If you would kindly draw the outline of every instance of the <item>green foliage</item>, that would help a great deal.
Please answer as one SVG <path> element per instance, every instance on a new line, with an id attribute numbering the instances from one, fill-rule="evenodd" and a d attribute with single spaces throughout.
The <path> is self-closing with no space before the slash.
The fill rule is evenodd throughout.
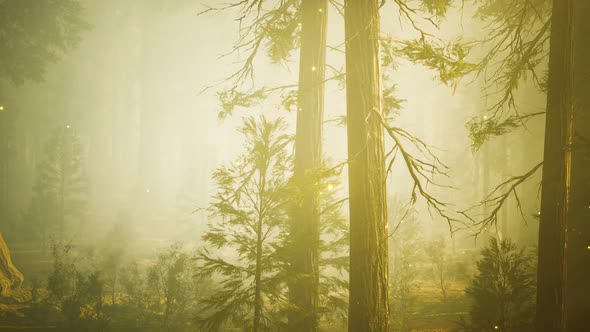
<path id="1" fill-rule="evenodd" d="M 98 271 L 81 272 L 70 256 L 72 246 L 52 243 L 53 269 L 47 281 L 47 297 L 38 301 L 35 307 L 37 316 L 41 313 L 45 324 L 54 325 L 76 330 L 89 329 L 101 331 L 108 325 L 109 319 L 103 311 L 104 282 Z"/>
<path id="2" fill-rule="evenodd" d="M 0 4 L 0 55 L 0 79 L 9 80 L 18 85 L 28 80 L 41 81 L 44 77 L 48 64 L 57 62 L 65 52 L 75 47 L 80 41 L 81 33 L 90 28 L 83 18 L 84 11 L 80 2 L 75 0 L 46 0 L 42 1 L 28 0 L 2 0 Z"/>
<path id="3" fill-rule="evenodd" d="M 506 134 L 516 128 L 523 127 L 525 121 L 520 121 L 522 117 L 519 113 L 515 93 L 521 84 L 531 78 L 540 93 L 544 93 L 546 89 L 547 76 L 545 72 L 549 51 L 549 45 L 551 1 L 547 0 L 515 1 L 509 0 L 486 0 L 478 3 L 476 16 L 486 27 L 486 38 L 476 44 L 485 52 L 477 66 L 477 75 L 483 75 L 486 83 L 484 90 L 488 96 L 494 96 L 486 110 L 490 116 L 485 122 L 475 118 L 471 119 L 467 125 L 474 144 L 474 149 L 478 148 L 488 139 L 494 136 Z"/>
<path id="4" fill-rule="evenodd" d="M 286 61 L 290 56 L 293 50 L 299 47 L 299 43 L 300 21 L 301 21 L 299 8 L 295 4 L 277 12 L 277 14 L 273 20 L 267 22 L 264 31 L 266 42 L 266 49 L 267 55 L 273 63 L 280 63 Z"/>
<path id="5" fill-rule="evenodd" d="M 473 150 L 477 150 L 491 137 L 500 136 L 507 133 L 520 126 L 519 122 L 514 121 L 513 117 L 502 120 L 504 121 L 498 121 L 492 118 L 486 118 L 482 120 L 477 118 L 473 118 L 466 124 L 472 144 L 471 145 Z"/>
<path id="6" fill-rule="evenodd" d="M 158 254 L 155 264 L 148 269 L 147 282 L 150 288 L 153 292 L 152 304 L 159 323 L 163 329 L 168 329 L 174 331 L 182 331 L 190 329 L 190 324 L 192 320 L 188 319 L 196 307 L 194 307 L 197 288 L 196 285 L 197 280 L 193 279 L 193 270 L 189 254 L 183 251 L 180 245 L 176 244 Z"/>
<path id="7" fill-rule="evenodd" d="M 213 178 L 218 189 L 209 211 L 216 220 L 211 223 L 203 238 L 207 245 L 196 257 L 199 265 L 198 275 L 219 279 L 219 288 L 202 301 L 204 308 L 197 322 L 206 330 L 214 331 L 225 325 L 252 327 L 256 292 L 261 291 L 261 320 L 263 330 L 276 330 L 285 324 L 288 311 L 300 309 L 289 306 L 287 299 L 287 283 L 297 277 L 289 271 L 290 253 L 303 244 L 290 242 L 287 209 L 297 207 L 302 196 L 298 188 L 312 188 L 319 193 L 320 207 L 320 260 L 319 282 L 320 302 L 318 306 L 319 314 L 327 320 L 342 322 L 347 313 L 346 293 L 348 286 L 344 276 L 348 266 L 348 234 L 346 222 L 340 211 L 344 199 L 338 196 L 339 176 L 338 167 L 324 167 L 306 174 L 303 186 L 294 184 L 291 179 L 292 159 L 286 151 L 293 139 L 284 133 L 285 123 L 280 119 L 272 121 L 262 117 L 245 119 L 245 123 L 241 130 L 246 140 L 245 153 L 230 165 L 221 167 L 214 173 Z"/>
<path id="8" fill-rule="evenodd" d="M 482 145 L 492 137 L 495 137 L 503 135 L 515 129 L 525 125 L 527 121 L 536 116 L 545 114 L 542 112 L 538 112 L 522 115 L 512 115 L 502 119 L 500 119 L 493 117 L 484 116 L 483 119 L 473 118 L 466 124 L 472 144 L 472 149 L 475 151 L 479 149 Z"/>
<path id="9" fill-rule="evenodd" d="M 45 242 L 48 235 L 55 234 L 61 238 L 66 235 L 66 231 L 72 231 L 71 226 L 80 226 L 86 213 L 87 207 L 87 180 L 82 157 L 82 147 L 75 131 L 68 127 L 56 129 L 46 145 L 46 157 L 38 166 L 37 175 L 31 207 L 28 218 L 32 225 Z"/>
<path id="10" fill-rule="evenodd" d="M 510 239 L 499 240 L 491 238 L 489 245 L 481 251 L 482 258 L 477 262 L 478 273 L 471 281 L 465 292 L 467 296 L 471 298 L 472 303 L 469 315 L 470 321 L 463 327 L 465 331 L 482 332 L 491 331 L 521 332 L 532 331 L 535 305 L 535 297 L 536 285 L 531 255 L 527 254 L 524 249 L 519 249 Z"/>
<path id="11" fill-rule="evenodd" d="M 477 69 L 476 65 L 468 62 L 466 59 L 472 46 L 459 40 L 447 44 L 437 43 L 433 41 L 428 42 L 424 39 L 419 40 L 402 41 L 395 50 L 395 54 L 405 58 L 414 63 L 422 65 L 437 72 L 440 80 L 443 84 L 455 88 L 459 80 L 463 77 L 473 72 Z"/>
<path id="12" fill-rule="evenodd" d="M 392 84 L 387 87 L 384 87 L 383 92 L 383 113 L 385 118 L 391 121 L 397 116 L 398 116 L 401 109 L 401 105 L 405 100 L 399 98 L 395 96 L 396 86 L 395 84 Z M 386 78 L 383 80 L 385 81 L 388 79 Z"/>
<path id="13" fill-rule="evenodd" d="M 284 282 L 280 277 L 280 262 L 276 256 L 281 244 L 280 232 L 286 221 L 285 201 L 283 198 L 289 178 L 290 159 L 286 150 L 292 139 L 284 133 L 285 124 L 281 118 L 273 121 L 262 117 L 256 119 L 251 117 L 246 119 L 241 131 L 245 138 L 245 152 L 235 163 L 221 167 L 212 175 L 218 189 L 209 210 L 212 216 L 218 218 L 209 225 L 209 229 L 202 238 L 208 245 L 208 249 L 201 250 L 197 256 L 199 276 L 217 276 L 220 281 L 220 289 L 203 301 L 204 313 L 197 321 L 207 331 L 216 331 L 226 323 L 251 327 L 254 323 L 253 310 L 257 305 L 260 312 L 259 322 L 263 330 L 274 330 L 280 322 L 274 320 L 273 311 L 277 311 L 284 299 Z M 260 301 L 256 303 L 257 292 L 260 296 Z"/>
<path id="14" fill-rule="evenodd" d="M 421 0 L 422 5 L 429 13 L 434 14 L 439 17 L 444 17 L 451 6 L 452 4 L 452 0 Z"/>
<path id="15" fill-rule="evenodd" d="M 232 115 L 236 107 L 243 107 L 247 108 L 256 105 L 267 97 L 267 92 L 263 89 L 254 90 L 253 92 L 249 93 L 240 92 L 235 89 L 230 89 L 218 93 L 218 98 L 221 104 L 222 108 L 218 115 L 219 118 L 222 119 Z"/>
<path id="16" fill-rule="evenodd" d="M 198 309 L 199 296 L 206 292 L 207 281 L 199 278 L 195 278 L 191 255 L 183 249 L 180 244 L 175 244 L 158 252 L 157 257 L 145 268 L 132 264 L 122 271 L 120 278 L 121 287 L 124 292 L 120 302 L 111 309 L 113 317 L 113 325 L 123 328 L 135 328 L 150 331 L 191 331 L 195 330 L 193 315 Z"/>

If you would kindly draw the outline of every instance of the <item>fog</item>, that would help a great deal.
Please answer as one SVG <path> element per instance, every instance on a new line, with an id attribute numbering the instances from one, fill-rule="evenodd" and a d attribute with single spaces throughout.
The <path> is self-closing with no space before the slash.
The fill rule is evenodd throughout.
<path id="1" fill-rule="evenodd" d="M 1 231 L 14 264 L 24 276 L 24 288 L 31 287 L 32 280 L 44 281 L 55 269 L 55 246 L 70 245 L 76 259 L 74 265 L 88 263 L 102 251 L 125 246 L 125 265 L 138 264 L 139 269 L 156 265 L 158 254 L 178 243 L 192 260 L 200 249 L 219 250 L 221 257 L 239 262 L 241 256 L 229 247 L 218 248 L 202 238 L 214 224 L 223 219 L 211 212 L 220 188 L 213 177 L 216 169 L 233 164 L 241 154 L 248 153 L 244 134 L 238 130 L 248 116 L 266 115 L 269 119 L 286 118 L 286 133 L 294 137 L 298 111 L 287 111 L 281 107 L 282 98 L 290 89 L 280 89 L 252 107 L 236 107 L 231 115 L 223 117 L 219 93 L 233 84 L 230 78 L 242 65 L 249 50 L 233 51 L 249 18 L 240 24 L 241 6 L 220 11 L 202 12 L 223 3 L 215 1 L 83 1 L 82 20 L 87 23 L 79 34 L 79 42 L 48 63 L 42 79 L 16 82 L 0 76 L 0 102 L 5 134 L 9 129 L 13 155 L 3 152 Z M 480 205 L 501 182 L 529 172 L 543 157 L 544 117 L 534 117 L 522 125 L 494 135 L 477 148 L 466 125 L 472 118 L 487 120 L 501 93 L 501 86 L 490 83 L 496 63 L 446 85 L 440 80 L 440 73 L 419 62 L 400 57 L 393 68 L 383 69 L 390 76 L 383 83 L 385 88 L 395 84 L 395 96 L 403 101 L 392 123 L 425 142 L 447 167 L 446 175 L 425 176 L 423 185 L 456 220 L 448 221 L 418 193 L 414 204 L 411 199 L 415 184 L 402 157 L 397 157 L 386 179 L 391 260 L 402 257 L 400 246 L 415 236 L 403 225 L 416 223 L 421 246 L 439 246 L 448 261 L 466 262 L 466 280 L 452 282 L 448 296 L 462 298 L 456 303 L 445 298 L 448 311 L 455 311 L 439 327 L 447 331 L 451 322 L 468 313 L 469 306 L 463 298 L 468 278 L 476 275 L 475 260 L 491 239 L 511 239 L 520 247 L 535 251 L 538 239 L 541 171 L 519 185 L 498 211 L 498 221 L 481 227 L 475 222 L 494 212 L 495 204 Z M 38 225 L 30 222 L 43 162 L 47 157 L 52 135 L 60 129 L 78 136 L 84 175 L 87 180 L 87 203 L 83 217 L 63 233 L 37 234 Z M 337 197 L 348 198 L 347 126 L 338 124 L 347 111 L 344 80 L 327 80 L 325 88 L 322 156 L 332 165 L 344 165 L 337 175 Z M 477 63 L 490 49 L 490 44 L 480 43 L 490 34 L 487 24 L 475 16 L 477 5 L 470 2 L 450 7 L 444 18 L 420 19 L 417 24 L 436 36 L 433 41 L 473 41 L 466 62 Z M 254 60 L 254 78 L 243 80 L 243 91 L 290 85 L 296 92 L 299 75 L 299 47 L 294 48 L 285 62 L 273 63 L 261 50 Z M 345 69 L 344 18 L 337 5 L 328 5 L 326 79 Z M 397 40 L 419 40 L 421 36 L 396 1 L 387 1 L 381 9 L 381 34 Z M 521 114 L 545 111 L 546 98 L 532 80 L 524 77 L 513 94 Z M 411 317 L 410 322 L 392 323 L 398 331 L 436 329 Z M 350 217 L 346 199 L 337 209 L 345 221 Z M 415 264 L 428 273 L 437 266 L 424 262 Z M 425 280 L 416 294 L 428 294 L 430 285 Z M 385 153 L 395 145 L 385 133 Z M 404 273 L 396 263 L 390 263 L 390 273 Z M 547 72 L 547 62 L 537 64 L 539 72 Z M 415 145 L 407 147 L 411 153 L 419 153 Z M 296 151 L 291 143 L 287 149 L 290 156 Z M 439 309 L 423 309 L 427 316 Z M 1 6 L 10 6 L 12 1 L 0 1 Z M 222 277 L 213 275 L 210 284 Z M 117 303 L 114 287 L 112 305 Z M 29 322 L 22 326 L 38 326 Z"/>

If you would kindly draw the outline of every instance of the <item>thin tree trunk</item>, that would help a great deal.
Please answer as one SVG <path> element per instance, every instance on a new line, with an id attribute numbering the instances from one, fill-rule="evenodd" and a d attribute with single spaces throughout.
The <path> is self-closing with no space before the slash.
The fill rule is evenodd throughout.
<path id="1" fill-rule="evenodd" d="M 257 332 L 260 331 L 260 326 L 262 315 L 262 309 L 263 305 L 262 300 L 261 284 L 262 272 L 263 228 L 264 204 L 266 173 L 268 169 L 268 165 L 264 165 L 260 169 L 259 182 L 258 184 L 260 201 L 259 201 L 257 226 L 256 232 L 257 236 L 256 257 L 254 295 L 254 309 L 253 332 Z"/>
<path id="2" fill-rule="evenodd" d="M 548 87 L 544 155 L 541 202 L 541 212 L 539 230 L 538 275 L 537 298 L 536 327 L 537 332 L 553 332 L 564 331 L 565 324 L 564 309 L 565 290 L 564 285 L 566 268 L 565 263 L 567 231 L 567 211 L 569 192 L 569 182 L 567 157 L 569 153 L 566 148 L 568 136 L 567 116 L 571 107 L 571 82 L 570 77 L 571 67 L 571 10 L 572 0 L 554 0 L 553 4 Z"/>
<path id="3" fill-rule="evenodd" d="M 572 66 L 573 93 L 572 100 L 573 106 L 569 123 L 572 143 L 570 147 L 571 155 L 571 175 L 568 229 L 567 254 L 567 273 L 566 286 L 568 290 L 566 300 L 566 328 L 568 332 L 588 330 L 590 325 L 590 284 L 589 280 L 590 272 L 590 93 L 590 20 L 590 2 L 586 0 L 573 1 L 573 25 L 572 37 L 573 41 Z"/>
<path id="4" fill-rule="evenodd" d="M 350 275 L 348 332 L 388 332 L 389 316 L 388 285 L 388 241 L 383 127 L 380 121 L 382 110 L 382 95 L 379 54 L 379 35 L 380 29 L 379 0 L 346 0 L 345 5 L 346 73 L 348 149 L 349 169 L 350 241 Z"/>
<path id="5" fill-rule="evenodd" d="M 291 230 L 292 240 L 295 245 L 292 252 L 292 264 L 294 279 L 290 287 L 290 301 L 296 308 L 289 317 L 289 331 L 314 332 L 318 327 L 318 317 L 316 311 L 318 303 L 319 267 L 320 212 L 319 187 L 316 183 L 309 183 L 310 178 L 315 182 L 320 179 L 310 174 L 317 173 L 321 166 L 325 68 L 326 39 L 327 31 L 327 0 L 303 0 L 301 9 L 303 14 L 300 57 L 297 123 L 295 145 L 294 180 L 302 194 L 302 198 L 293 209 Z"/>

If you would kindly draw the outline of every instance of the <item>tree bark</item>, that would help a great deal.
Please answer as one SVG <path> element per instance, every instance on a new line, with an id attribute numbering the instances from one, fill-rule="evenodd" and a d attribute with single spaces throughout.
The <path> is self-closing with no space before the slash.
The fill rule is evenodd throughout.
<path id="1" fill-rule="evenodd" d="M 565 310 L 564 306 L 566 266 L 565 262 L 567 234 L 569 185 L 568 166 L 568 116 L 571 106 L 571 82 L 570 78 L 571 68 L 571 12 L 572 0 L 554 0 L 553 4 L 550 46 L 549 71 L 543 168 L 541 202 L 541 211 L 539 231 L 538 274 L 536 324 L 536 332 L 552 332 L 565 331 Z"/>
<path id="2" fill-rule="evenodd" d="M 572 108 L 569 126 L 571 133 L 571 173 L 570 194 L 567 239 L 567 258 L 566 265 L 568 269 L 566 277 L 567 296 L 565 297 L 566 303 L 566 330 L 570 332 L 588 330 L 590 322 L 590 284 L 589 280 L 590 272 L 590 93 L 590 20 L 590 2 L 586 0 L 573 1 L 571 13 L 573 21 L 572 34 L 573 45 L 571 74 L 573 85 Z"/>
<path id="3" fill-rule="evenodd" d="M 10 296 L 12 291 L 22 285 L 24 279 L 22 274 L 13 264 L 10 256 L 10 252 L 7 245 L 4 240 L 0 232 L 0 297 L 6 297 Z"/>
<path id="4" fill-rule="evenodd" d="M 348 332 L 388 332 L 389 316 L 388 285 L 388 241 L 383 128 L 380 118 L 382 111 L 382 95 L 379 53 L 379 35 L 380 29 L 379 0 L 346 0 L 345 6 L 346 72 L 348 149 L 349 171 L 350 241 L 350 275 Z"/>
<path id="5" fill-rule="evenodd" d="M 325 67 L 327 24 L 327 0 L 303 0 L 301 7 L 303 17 L 301 31 L 301 42 L 299 76 L 298 107 L 295 144 L 294 181 L 302 196 L 293 209 L 291 231 L 294 247 L 292 251 L 292 266 L 294 279 L 290 287 L 290 301 L 295 309 L 289 317 L 289 331 L 314 332 L 318 327 L 318 318 L 317 314 L 319 277 L 320 204 L 318 183 L 312 183 L 320 180 L 317 174 L 321 166 L 322 150 L 322 128 L 323 124 Z"/>

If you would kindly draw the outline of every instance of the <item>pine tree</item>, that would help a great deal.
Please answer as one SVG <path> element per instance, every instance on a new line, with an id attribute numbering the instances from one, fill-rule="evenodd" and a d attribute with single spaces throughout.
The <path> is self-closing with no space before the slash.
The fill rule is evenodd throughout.
<path id="1" fill-rule="evenodd" d="M 467 296 L 471 298 L 472 304 L 470 311 L 470 323 L 466 324 L 468 331 L 489 331 L 524 332 L 533 330 L 535 282 L 534 273 L 534 268 L 531 264 L 531 256 L 526 253 L 524 249 L 520 249 L 509 239 L 499 240 L 492 238 L 487 247 L 481 251 L 482 258 L 477 263 L 478 273 L 471 281 L 465 291 Z"/>
<path id="2" fill-rule="evenodd" d="M 273 315 L 285 297 L 278 252 L 281 245 L 281 232 L 286 223 L 285 199 L 282 197 L 287 189 L 290 163 L 287 148 L 292 139 L 284 133 L 285 125 L 283 119 L 269 120 L 262 116 L 258 119 L 250 117 L 246 119 L 241 131 L 246 141 L 246 151 L 238 160 L 230 165 L 219 168 L 213 175 L 218 190 L 209 209 L 213 217 L 217 217 L 203 237 L 209 248 L 224 250 L 224 254 L 204 249 L 196 256 L 199 263 L 199 274 L 204 276 L 217 275 L 221 278 L 221 289 L 203 301 L 206 314 L 199 322 L 207 331 L 216 331 L 225 323 L 247 326 L 249 330 L 256 332 L 274 330 L 280 322 L 274 319 Z"/>
<path id="3" fill-rule="evenodd" d="M 47 1 L 42 2 L 17 0 L 5 0 L 0 3 L 0 20 L 5 23 L 0 26 L 0 79 L 5 79 L 19 85 L 27 81 L 34 81 L 38 82 L 43 80 L 48 64 L 56 62 L 67 51 L 75 47 L 79 43 L 81 34 L 90 27 L 83 19 L 84 9 L 80 1 L 75 0 Z"/>
<path id="4" fill-rule="evenodd" d="M 82 157 L 82 148 L 77 133 L 68 125 L 61 128 L 56 129 L 46 145 L 46 159 L 39 164 L 29 217 L 44 241 L 50 233 L 55 233 L 59 238 L 63 238 L 70 231 L 74 231 L 74 227 L 80 227 L 87 211 L 87 180 Z"/>

